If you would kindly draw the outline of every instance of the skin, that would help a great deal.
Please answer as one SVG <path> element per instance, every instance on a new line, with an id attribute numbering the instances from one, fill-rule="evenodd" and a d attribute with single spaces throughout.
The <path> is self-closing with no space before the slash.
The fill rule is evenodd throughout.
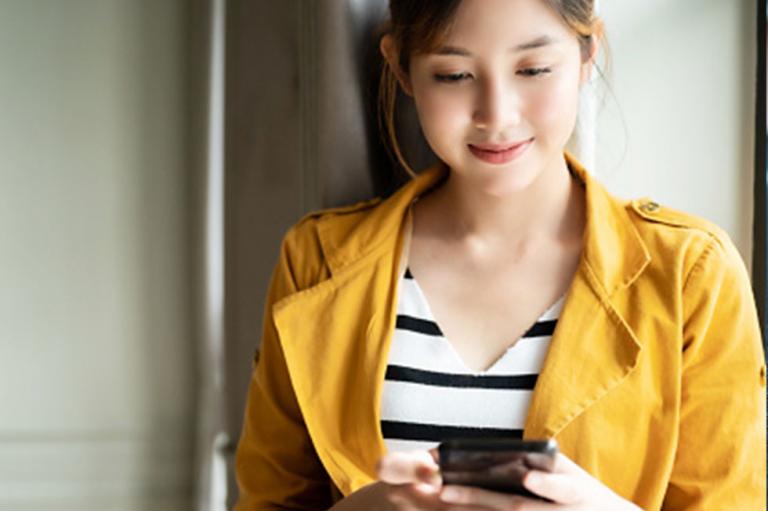
<path id="1" fill-rule="evenodd" d="M 414 207 L 414 229 L 408 263 L 426 294 L 439 324 L 468 366 L 484 370 L 510 341 L 567 289 L 578 262 L 584 225 L 584 199 L 582 189 L 570 175 L 562 152 L 575 124 L 580 86 L 589 78 L 598 40 L 597 36 L 589 58 L 583 61 L 578 39 L 561 18 L 540 0 L 463 0 L 446 44 L 469 51 L 470 55 L 412 55 L 410 70 L 398 69 L 398 51 L 389 35 L 381 39 L 381 50 L 405 92 L 414 98 L 423 131 L 432 149 L 452 169 L 444 185 L 420 199 Z M 435 449 L 429 452 L 390 453 L 379 462 L 379 480 L 346 497 L 331 509 L 338 511 L 363 509 L 376 511 L 403 510 L 589 510 L 636 511 L 640 508 L 620 497 L 561 453 L 552 473 L 530 471 L 522 482 L 529 490 L 554 502 L 550 503 L 473 488 L 441 485 Z M 527 140 L 532 142 L 518 159 L 503 165 L 491 165 L 473 156 L 469 144 L 504 144 Z M 462 343 L 465 331 L 484 332 L 483 343 Z M 507 50 L 544 38 L 549 42 L 523 52 Z M 478 310 L 485 319 L 482 323 L 466 325 Z M 454 75 L 458 82 L 436 81 L 435 76 Z M 526 289 L 524 301 L 509 289 Z M 466 312 L 467 304 L 477 303 L 477 311 Z M 523 302 L 534 304 L 516 315 Z M 449 318 L 462 316 L 466 319 L 452 323 Z M 492 298 L 486 301 L 475 289 Z M 491 333 L 502 332 L 496 339 Z"/>

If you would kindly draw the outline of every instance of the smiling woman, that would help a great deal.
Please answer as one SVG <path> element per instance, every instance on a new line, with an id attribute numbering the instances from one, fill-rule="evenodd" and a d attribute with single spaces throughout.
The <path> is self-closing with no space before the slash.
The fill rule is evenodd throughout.
<path id="1" fill-rule="evenodd" d="M 387 133 L 390 147 L 402 166 L 414 175 L 413 169 L 405 159 L 398 143 L 395 125 L 395 107 L 398 84 L 397 71 L 410 69 L 411 54 L 441 56 L 474 57 L 469 49 L 446 44 L 449 32 L 454 31 L 455 15 L 461 6 L 461 1 L 445 1 L 438 6 L 424 7 L 415 7 L 409 2 L 390 2 L 392 16 L 389 28 L 389 38 L 382 41 L 386 53 L 397 53 L 397 67 L 391 61 L 383 68 L 379 102 L 383 122 L 382 131 Z M 559 15 L 571 32 L 576 34 L 583 61 L 591 61 L 596 50 L 595 44 L 601 38 L 602 26 L 600 20 L 594 16 L 592 2 L 563 2 L 555 0 L 539 1 L 539 8 L 546 6 Z M 511 52 L 518 53 L 545 48 L 557 43 L 550 36 L 545 34 L 528 41 L 521 42 L 509 48 Z M 434 80 L 450 83 L 468 79 L 472 76 L 465 72 L 435 74 Z M 547 67 L 531 67 L 518 70 L 519 75 L 533 77 L 550 73 L 551 69 Z M 490 12 L 498 20 L 508 20 L 503 17 Z M 390 47 L 396 41 L 398 48 Z M 509 27 L 510 33 L 521 34 L 514 31 Z M 568 42 L 574 37 L 567 37 Z"/>
<path id="2" fill-rule="evenodd" d="M 523 155 L 538 162 L 527 169 L 545 168 L 541 163 L 558 156 L 573 130 L 577 118 L 579 87 L 589 78 L 600 35 L 600 23 L 585 6 L 568 6 L 569 2 L 502 2 L 489 8 L 473 10 L 473 3 L 451 3 L 434 11 L 424 8 L 415 16 L 403 6 L 392 5 L 393 26 L 414 27 L 435 23 L 433 30 L 425 33 L 404 29 L 401 35 L 396 29 L 382 39 L 382 51 L 387 57 L 381 101 L 391 146 L 405 168 L 410 169 L 399 148 L 394 127 L 394 80 L 399 81 L 406 93 L 413 97 L 425 136 L 438 157 L 454 169 L 466 167 L 472 155 L 485 163 L 498 164 L 510 163 Z M 535 178 L 532 174 L 506 172 L 495 177 L 485 174 L 486 186 L 499 188 L 499 193 L 508 186 L 524 188 Z M 468 137 L 466 119 L 470 119 L 475 131 Z M 397 15 L 413 15 L 405 24 Z M 524 123 L 513 117 L 525 117 Z"/>
<path id="3" fill-rule="evenodd" d="M 754 302 L 745 266 L 727 234 L 708 221 L 646 200 L 625 201 L 612 195 L 564 148 L 576 126 L 581 91 L 593 71 L 603 31 L 591 0 L 390 0 L 390 21 L 379 45 L 386 67 L 381 82 L 382 126 L 401 165 L 408 167 L 398 144 L 393 116 L 395 95 L 400 89 L 413 100 L 422 132 L 438 160 L 389 198 L 309 214 L 286 234 L 269 291 L 260 357 L 254 370 L 236 463 L 241 494 L 237 509 L 430 510 L 626 510 L 765 509 L 765 366 Z M 520 477 L 528 496 L 443 484 L 436 447 L 446 440 L 555 440 L 561 448 L 549 472 L 530 468 Z"/>

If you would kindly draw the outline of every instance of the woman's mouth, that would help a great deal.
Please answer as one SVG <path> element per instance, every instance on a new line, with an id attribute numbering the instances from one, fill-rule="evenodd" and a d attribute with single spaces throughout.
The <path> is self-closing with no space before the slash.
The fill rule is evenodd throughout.
<path id="1" fill-rule="evenodd" d="M 476 144 L 478 145 L 469 144 L 470 151 L 478 158 L 486 162 L 494 164 L 503 164 L 514 160 L 524 153 L 526 149 L 530 146 L 534 139 L 532 138 L 518 143 L 502 145 L 494 144 Z"/>

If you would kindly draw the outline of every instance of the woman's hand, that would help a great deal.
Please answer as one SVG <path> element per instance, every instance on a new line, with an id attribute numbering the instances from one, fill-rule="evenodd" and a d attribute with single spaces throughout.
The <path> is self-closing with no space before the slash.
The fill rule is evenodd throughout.
<path id="1" fill-rule="evenodd" d="M 437 463 L 437 449 L 429 451 L 415 451 L 404 453 L 392 453 L 383 457 L 377 467 L 379 481 L 363 487 L 337 503 L 330 511 L 484 511 L 488 508 L 472 505 L 448 504 L 440 500 L 440 489 L 442 484 Z"/>
<path id="2" fill-rule="evenodd" d="M 329 511 L 478 511 L 487 511 L 486 507 L 471 505 L 449 504 L 440 500 L 440 490 L 442 483 L 439 474 L 439 467 L 436 462 L 437 450 L 428 451 L 415 451 L 407 453 L 390 453 L 380 460 L 377 469 L 380 480 L 358 490 L 337 503 Z"/>
<path id="3" fill-rule="evenodd" d="M 379 478 L 384 489 L 382 496 L 387 505 L 387 509 L 397 510 L 454 511 L 486 511 L 486 507 L 469 504 L 449 504 L 440 500 L 440 490 L 442 486 L 437 459 L 438 454 L 436 448 L 429 451 L 416 451 L 405 453 L 392 453 L 381 459 L 377 467 Z"/>
<path id="4" fill-rule="evenodd" d="M 447 503 L 474 506 L 489 510 L 512 511 L 642 511 L 638 506 L 620 497 L 560 452 L 556 459 L 554 470 L 550 473 L 534 470 L 528 472 L 523 480 L 523 485 L 532 492 L 553 502 L 548 502 L 476 488 L 451 485 L 444 486 L 440 492 L 440 499 Z"/>

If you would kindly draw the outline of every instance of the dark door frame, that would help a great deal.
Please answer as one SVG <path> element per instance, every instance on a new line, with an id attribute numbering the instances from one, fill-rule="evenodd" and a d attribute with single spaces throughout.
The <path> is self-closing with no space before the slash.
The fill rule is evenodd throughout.
<path id="1" fill-rule="evenodd" d="M 766 203 L 766 199 L 768 184 L 768 170 L 766 166 L 766 126 L 768 118 L 766 116 L 766 24 L 768 12 L 766 0 L 756 1 L 757 13 L 757 62 L 755 120 L 755 160 L 754 203 L 752 277 L 753 284 L 763 337 L 764 346 L 768 347 L 765 342 L 767 329 L 767 323 L 766 312 L 768 304 L 768 257 L 766 243 L 768 236 L 768 227 Z"/>

